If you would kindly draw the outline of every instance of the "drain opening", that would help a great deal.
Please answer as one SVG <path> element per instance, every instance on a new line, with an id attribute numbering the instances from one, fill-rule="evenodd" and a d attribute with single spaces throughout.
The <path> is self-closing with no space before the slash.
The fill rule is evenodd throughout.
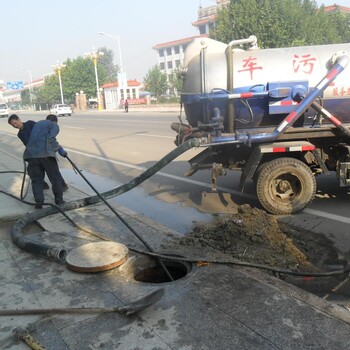
<path id="1" fill-rule="evenodd" d="M 149 266 L 144 269 L 139 271 L 135 274 L 134 279 L 139 282 L 150 283 L 163 283 L 170 282 L 168 277 L 165 272 L 159 264 L 153 266 Z M 184 277 L 189 273 L 190 269 L 190 265 L 181 262 L 167 261 L 163 261 L 163 263 L 175 281 L 180 279 Z"/>

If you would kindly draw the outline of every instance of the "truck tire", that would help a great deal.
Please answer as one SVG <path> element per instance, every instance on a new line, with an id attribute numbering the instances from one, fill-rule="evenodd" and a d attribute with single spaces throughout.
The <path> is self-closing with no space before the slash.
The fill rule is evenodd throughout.
<path id="1" fill-rule="evenodd" d="M 276 215 L 282 215 L 298 213 L 311 203 L 315 196 L 316 192 L 316 182 L 314 174 L 303 162 L 293 158 L 278 158 L 264 164 L 260 169 L 256 177 L 256 188 L 257 196 L 262 206 L 269 212 Z"/>

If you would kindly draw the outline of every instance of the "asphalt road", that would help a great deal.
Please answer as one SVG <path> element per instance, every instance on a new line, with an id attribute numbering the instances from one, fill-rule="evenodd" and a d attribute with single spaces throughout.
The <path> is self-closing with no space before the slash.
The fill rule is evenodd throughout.
<path id="1" fill-rule="evenodd" d="M 131 180 L 175 148 L 174 142 L 175 132 L 171 130 L 170 124 L 178 119 L 178 112 L 131 111 L 129 112 L 87 112 L 59 118 L 60 132 L 58 139 L 68 152 L 70 157 L 85 173 L 97 189 L 104 191 Z M 253 184 L 249 183 L 242 194 L 239 189 L 239 173 L 231 172 L 218 179 L 218 192 L 211 191 L 210 171 L 201 171 L 188 178 L 183 175 L 188 168 L 188 160 L 201 150 L 190 150 L 168 165 L 136 189 L 116 198 L 117 202 L 157 220 L 166 225 L 181 232 L 186 232 L 194 221 L 210 220 L 213 213 L 234 211 L 237 205 L 245 203 L 259 207 L 254 192 Z M 350 236 L 348 228 L 350 221 L 349 190 L 339 187 L 335 174 L 317 177 L 318 187 L 317 198 L 303 213 L 282 218 L 293 224 L 325 235 L 345 257 L 350 256 Z M 16 136 L 16 130 L 9 126 L 3 117 L 0 121 L 0 144 L 5 150 L 15 152 L 20 158 L 23 152 L 23 146 Z M 67 160 L 61 159 L 60 164 L 65 178 L 77 181 L 77 177 Z M 40 120 L 45 118 L 46 112 L 18 113 L 22 120 Z"/>

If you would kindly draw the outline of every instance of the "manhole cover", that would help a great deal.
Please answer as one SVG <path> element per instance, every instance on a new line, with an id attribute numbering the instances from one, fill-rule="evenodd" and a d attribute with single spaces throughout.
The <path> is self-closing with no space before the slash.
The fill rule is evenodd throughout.
<path id="1" fill-rule="evenodd" d="M 111 242 L 95 242 L 84 245 L 69 252 L 66 258 L 66 262 L 69 268 L 72 270 L 80 272 L 97 272 L 109 270 L 121 265 L 127 261 L 128 249 L 126 246 L 116 242 Z"/>

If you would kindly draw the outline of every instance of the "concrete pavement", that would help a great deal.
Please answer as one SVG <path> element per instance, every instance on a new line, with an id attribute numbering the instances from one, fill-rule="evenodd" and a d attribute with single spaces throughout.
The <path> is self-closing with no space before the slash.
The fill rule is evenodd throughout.
<path id="1" fill-rule="evenodd" d="M 101 203 L 66 212 L 75 225 L 59 214 L 44 217 L 23 229 L 24 236 L 42 243 L 62 246 L 69 252 L 91 242 L 100 242 L 102 236 L 126 245 L 131 249 L 126 263 L 105 272 L 87 273 L 72 271 L 64 261 L 60 263 L 47 257 L 22 250 L 11 240 L 11 229 L 15 221 L 34 211 L 34 207 L 0 193 L 0 310 L 27 309 L 107 307 L 119 307 L 134 301 L 160 288 L 165 288 L 165 294 L 159 301 L 135 315 L 127 316 L 117 313 L 52 315 L 0 316 L 0 349 L 24 349 L 29 348 L 22 342 L 17 343 L 12 334 L 13 329 L 32 324 L 31 335 L 47 349 L 63 350 L 92 349 L 180 349 L 184 350 L 211 349 L 255 349 L 260 350 L 283 349 L 287 350 L 304 349 L 350 349 L 350 315 L 347 309 L 319 298 L 268 274 L 259 270 L 216 264 L 195 264 L 167 261 L 165 266 L 176 275 L 175 281 L 160 283 L 156 273 L 146 276 L 158 266 L 154 260 L 133 250 L 148 250 L 105 205 Z M 115 207 L 120 216 L 158 253 L 176 255 L 195 259 L 214 254 L 208 250 L 196 251 L 183 246 L 174 252 L 166 244 L 179 234 L 159 224 L 124 207 Z M 0 189 L 19 198 L 21 188 L 23 161 L 0 149 Z M 81 189 L 73 180 L 68 183 L 70 189 L 63 194 L 67 202 L 94 194 Z M 54 201 L 49 189 L 45 194 L 45 201 L 49 203 Z M 25 200 L 33 203 L 33 196 L 29 187 Z"/>

